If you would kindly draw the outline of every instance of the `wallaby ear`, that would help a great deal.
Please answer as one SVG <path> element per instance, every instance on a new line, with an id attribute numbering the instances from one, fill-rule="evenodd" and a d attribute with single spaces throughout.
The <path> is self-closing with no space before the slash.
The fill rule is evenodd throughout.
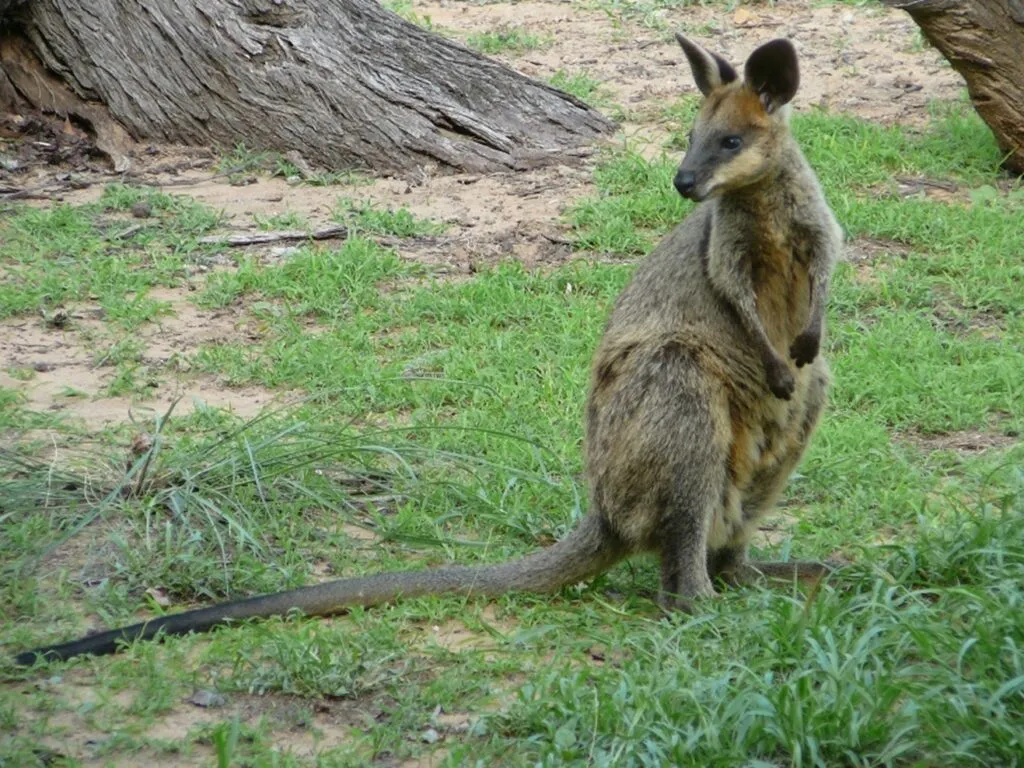
<path id="1" fill-rule="evenodd" d="M 752 53 L 745 64 L 744 75 L 746 83 L 758 94 L 767 112 L 771 113 L 787 103 L 795 96 L 799 85 L 799 71 L 796 51 L 791 42 L 785 39 L 776 39 L 761 46 Z"/>
<path id="2" fill-rule="evenodd" d="M 721 85 L 735 81 L 738 77 L 736 70 L 723 58 L 706 50 L 677 32 L 676 37 L 682 48 L 689 62 L 698 89 L 705 95 Z"/>

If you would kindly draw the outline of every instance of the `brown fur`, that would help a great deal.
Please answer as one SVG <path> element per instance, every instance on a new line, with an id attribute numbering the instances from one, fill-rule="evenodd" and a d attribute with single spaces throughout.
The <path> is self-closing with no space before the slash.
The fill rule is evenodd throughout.
<path id="1" fill-rule="evenodd" d="M 807 445 L 825 403 L 829 375 L 826 363 L 817 355 L 828 276 L 839 242 L 839 231 L 813 175 L 788 132 L 779 104 L 796 90 L 795 59 L 779 40 L 758 49 L 747 63 L 748 82 L 723 82 L 731 66 L 681 37 L 697 81 L 709 94 L 680 173 L 690 165 L 699 172 L 693 195 L 704 200 L 638 268 L 630 285 L 620 294 L 594 357 L 586 415 L 586 458 L 592 510 L 566 539 L 519 560 L 476 568 L 457 566 L 346 579 L 184 613 L 19 655 L 18 662 L 112 652 L 124 640 L 206 630 L 224 621 L 284 614 L 297 608 L 308 615 L 324 615 L 410 596 L 450 592 L 495 595 L 512 590 L 551 591 L 593 576 L 631 553 L 652 552 L 661 557 L 661 602 L 663 606 L 690 610 L 694 599 L 714 595 L 713 578 L 736 584 L 758 578 L 816 579 L 828 570 L 824 563 L 747 563 L 747 544 L 759 518 L 771 510 Z M 744 149 L 725 157 L 710 150 L 723 131 L 743 133 Z M 771 376 L 788 375 L 785 393 Z M 793 366 L 786 353 L 798 353 L 802 364 Z"/>

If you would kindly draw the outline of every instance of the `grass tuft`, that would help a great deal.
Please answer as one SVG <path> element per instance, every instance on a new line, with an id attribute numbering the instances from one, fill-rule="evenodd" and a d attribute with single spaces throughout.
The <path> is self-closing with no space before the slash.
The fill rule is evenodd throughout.
<path id="1" fill-rule="evenodd" d="M 334 221 L 345 224 L 358 233 L 392 235 L 398 237 L 410 237 L 439 234 L 445 231 L 446 225 L 416 217 L 407 208 L 391 209 L 381 209 L 368 202 L 358 202 L 348 198 L 338 198 L 332 217 Z"/>
<path id="2" fill-rule="evenodd" d="M 503 26 L 486 32 L 470 34 L 466 39 L 468 46 L 484 54 L 492 55 L 501 53 L 520 54 L 545 47 L 550 43 L 550 39 L 530 32 L 520 26 Z"/>

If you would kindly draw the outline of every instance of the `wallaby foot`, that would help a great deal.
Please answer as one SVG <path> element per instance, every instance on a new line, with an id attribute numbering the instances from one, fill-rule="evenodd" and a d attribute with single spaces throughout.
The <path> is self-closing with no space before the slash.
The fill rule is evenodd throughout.
<path id="1" fill-rule="evenodd" d="M 701 504 L 699 496 L 681 493 L 679 502 L 675 507 L 677 517 L 662 546 L 661 557 L 661 586 L 658 597 L 658 603 L 664 610 L 694 613 L 694 601 L 700 598 L 717 596 L 708 572 L 706 552 L 707 528 L 702 518 L 705 506 Z M 693 503 L 687 503 L 692 497 Z"/>
<path id="2" fill-rule="evenodd" d="M 765 363 L 766 376 L 769 389 L 774 396 L 780 399 L 790 400 L 795 389 L 795 379 L 787 364 L 778 355 L 772 355 L 765 358 Z"/>
<path id="3" fill-rule="evenodd" d="M 837 561 L 828 560 L 825 561 L 746 561 L 721 573 L 720 576 L 727 585 L 734 586 L 755 583 L 791 583 L 795 580 L 808 585 L 815 584 L 828 575 L 841 568 L 843 564 Z"/>
<path id="4" fill-rule="evenodd" d="M 692 546 L 693 540 L 684 540 L 664 548 L 662 554 L 661 588 L 658 597 L 658 604 L 666 611 L 694 612 L 694 601 L 700 598 L 713 597 L 717 595 L 707 571 L 706 559 L 703 548 L 698 549 Z"/>
<path id="5" fill-rule="evenodd" d="M 697 613 L 696 606 L 698 600 L 713 598 L 720 596 L 708 580 L 707 584 L 702 586 L 692 594 L 687 595 L 667 592 L 664 588 L 659 591 L 656 602 L 665 614 L 681 613 L 691 615 Z"/>
<path id="6" fill-rule="evenodd" d="M 794 340 L 790 348 L 790 356 L 798 367 L 802 367 L 810 363 L 819 355 L 821 338 L 820 330 L 809 328 L 797 336 Z"/>

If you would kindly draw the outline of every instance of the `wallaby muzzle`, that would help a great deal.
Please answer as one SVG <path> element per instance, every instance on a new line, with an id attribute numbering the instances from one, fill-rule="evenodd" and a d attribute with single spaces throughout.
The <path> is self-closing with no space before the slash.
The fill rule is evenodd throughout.
<path id="1" fill-rule="evenodd" d="M 705 200 L 709 195 L 709 182 L 714 172 L 714 164 L 707 161 L 707 157 L 699 148 L 692 148 L 683 159 L 674 178 L 673 184 L 680 195 L 685 198 L 697 202 Z"/>
<path id="2" fill-rule="evenodd" d="M 707 143 L 706 137 L 701 136 L 698 131 L 691 138 L 690 145 L 679 166 L 673 182 L 676 189 L 682 197 L 697 202 L 704 200 L 709 196 L 708 186 L 717 165 L 717 160 Z"/>
<path id="3" fill-rule="evenodd" d="M 680 169 L 675 176 L 673 183 L 676 189 L 682 197 L 689 199 L 695 199 L 696 175 L 694 172 Z"/>

